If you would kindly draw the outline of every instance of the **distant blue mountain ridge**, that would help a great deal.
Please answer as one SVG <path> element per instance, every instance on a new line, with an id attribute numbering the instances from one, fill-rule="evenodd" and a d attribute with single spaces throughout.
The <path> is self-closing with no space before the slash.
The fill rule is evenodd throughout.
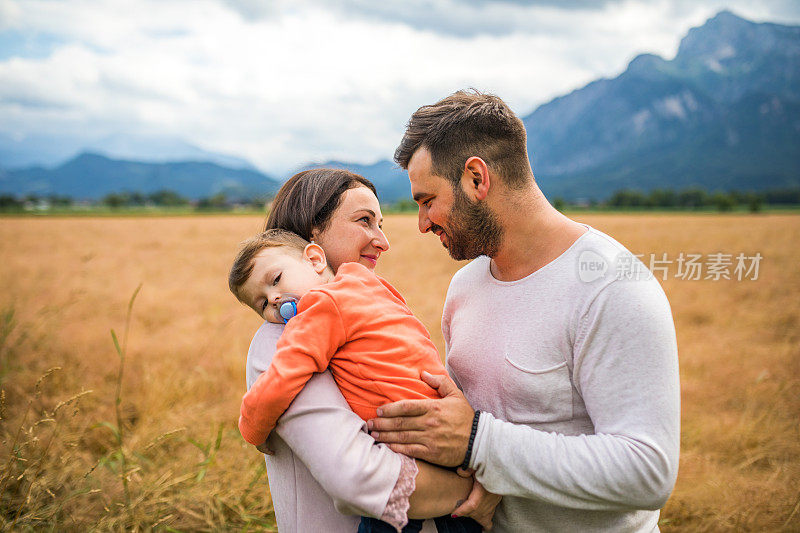
<path id="1" fill-rule="evenodd" d="M 709 190 L 759 190 L 800 187 L 800 26 L 750 22 L 725 10 L 686 34 L 674 59 L 668 60 L 648 53 L 635 57 L 622 74 L 612 79 L 600 79 L 545 104 L 522 118 L 528 133 L 528 149 L 537 182 L 550 199 L 604 199 L 623 187 L 648 191 L 659 188 L 678 189 L 695 186 Z M 100 150 L 81 154 L 64 163 L 64 153 L 50 155 L 61 163 L 53 167 L 40 160 L 37 167 L 8 169 L 36 152 L 0 137 L 0 179 L 0 192 L 14 193 L 65 194 L 80 198 L 94 198 L 123 190 L 147 192 L 168 188 L 193 199 L 225 191 L 232 196 L 275 192 L 280 181 L 261 173 L 242 160 L 208 152 L 175 142 L 160 151 L 144 141 L 131 142 L 124 139 L 104 139 Z M 371 164 L 336 161 L 305 165 L 302 169 L 323 166 L 346 168 L 364 175 L 376 184 L 381 201 L 389 204 L 410 196 L 407 174 L 387 159 Z M 191 161 L 167 162 L 171 152 Z M 135 160 L 134 154 L 147 152 L 147 161 Z"/>
<path id="2" fill-rule="evenodd" d="M 305 165 L 302 170 L 313 168 L 337 168 L 346 169 L 366 177 L 375 185 L 379 199 L 383 203 L 394 203 L 403 199 L 411 199 L 411 190 L 406 171 L 402 169 L 393 162 L 386 160 L 381 160 L 372 164 L 361 164 L 344 162 L 332 160 L 324 163 Z"/>
<path id="3" fill-rule="evenodd" d="M 110 193 L 125 191 L 151 193 L 160 190 L 172 190 L 187 198 L 196 199 L 222 193 L 232 199 L 247 199 L 267 196 L 275 193 L 281 185 L 279 181 L 256 170 L 225 167 L 212 162 L 192 161 L 158 163 L 118 160 L 97 154 L 84 153 L 54 168 L 35 167 L 6 171 L 0 170 L 0 192 L 46 195 L 53 194 L 65 195 L 80 199 L 98 199 Z"/>
<path id="4" fill-rule="evenodd" d="M 127 132 L 108 135 L 86 141 L 73 134 L 46 134 L 32 135 L 18 138 L 0 133 L 0 167 L 7 169 L 17 169 L 38 166 L 49 168 L 56 167 L 84 153 L 91 153 L 105 156 L 111 159 L 155 163 L 182 161 L 206 161 L 233 168 L 255 168 L 251 163 L 239 157 L 208 151 L 193 145 L 175 136 L 163 135 L 146 135 Z"/>

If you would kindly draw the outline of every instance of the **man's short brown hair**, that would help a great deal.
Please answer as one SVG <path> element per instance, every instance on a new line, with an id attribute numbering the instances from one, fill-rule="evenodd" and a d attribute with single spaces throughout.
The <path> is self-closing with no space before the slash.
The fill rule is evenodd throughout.
<path id="1" fill-rule="evenodd" d="M 240 302 L 251 305 L 243 300 L 242 287 L 252 274 L 255 256 L 264 249 L 274 247 L 285 247 L 302 254 L 309 242 L 292 232 L 280 229 L 271 229 L 249 238 L 241 243 L 239 251 L 230 270 L 228 280 L 230 289 Z"/>
<path id="2" fill-rule="evenodd" d="M 413 155 L 419 148 L 424 147 L 430 152 L 434 173 L 451 181 L 454 186 L 460 181 L 468 157 L 478 156 L 512 188 L 520 188 L 532 178 L 527 152 L 525 127 L 522 122 L 507 105 L 496 95 L 482 93 L 474 89 L 469 91 L 458 91 L 434 104 L 420 107 L 410 118 L 403 138 L 394 155 L 394 161 L 406 170 Z"/>

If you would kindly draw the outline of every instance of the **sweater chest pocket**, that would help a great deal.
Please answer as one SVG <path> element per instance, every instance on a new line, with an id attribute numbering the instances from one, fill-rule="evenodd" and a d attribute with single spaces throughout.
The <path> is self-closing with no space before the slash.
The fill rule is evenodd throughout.
<path id="1" fill-rule="evenodd" d="M 539 369 L 533 368 L 531 363 L 523 364 L 507 353 L 503 365 L 501 380 L 502 402 L 509 422 L 530 424 L 537 423 L 546 423 L 569 420 L 573 417 L 572 388 L 569 369 L 565 361 Z"/>

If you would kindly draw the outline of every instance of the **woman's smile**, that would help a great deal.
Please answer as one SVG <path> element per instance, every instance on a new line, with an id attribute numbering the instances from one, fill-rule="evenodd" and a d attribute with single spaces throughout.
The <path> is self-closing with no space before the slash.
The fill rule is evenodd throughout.
<path id="1" fill-rule="evenodd" d="M 364 266 L 370 266 L 368 267 L 373 268 L 376 266 L 379 255 L 380 254 L 363 254 L 361 255 L 362 263 L 365 261 L 369 264 Z"/>

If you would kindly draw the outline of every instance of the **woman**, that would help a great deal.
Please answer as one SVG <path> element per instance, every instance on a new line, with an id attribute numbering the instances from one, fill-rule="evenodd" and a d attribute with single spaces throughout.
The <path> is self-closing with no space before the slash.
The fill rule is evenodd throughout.
<path id="1" fill-rule="evenodd" d="M 364 430 L 364 422 L 350 410 L 329 372 L 313 377 L 279 421 L 270 443 L 275 453 L 267 458 L 271 494 L 281 532 L 306 531 L 357 531 L 360 515 L 373 516 L 399 526 L 407 518 L 428 518 L 450 513 L 471 491 L 472 481 L 426 463 L 413 461 L 376 443 Z M 382 218 L 374 186 L 363 177 L 341 169 L 317 169 L 295 174 L 278 192 L 265 227 L 286 229 L 318 244 L 325 250 L 329 264 L 335 271 L 342 263 L 356 261 L 372 269 L 389 245 L 381 228 Z M 269 365 L 283 326 L 265 323 L 257 332 L 250 347 L 247 363 L 248 388 Z M 473 518 L 484 519 L 488 509 L 482 508 Z M 432 524 L 427 522 L 424 531 L 436 531 Z"/>

